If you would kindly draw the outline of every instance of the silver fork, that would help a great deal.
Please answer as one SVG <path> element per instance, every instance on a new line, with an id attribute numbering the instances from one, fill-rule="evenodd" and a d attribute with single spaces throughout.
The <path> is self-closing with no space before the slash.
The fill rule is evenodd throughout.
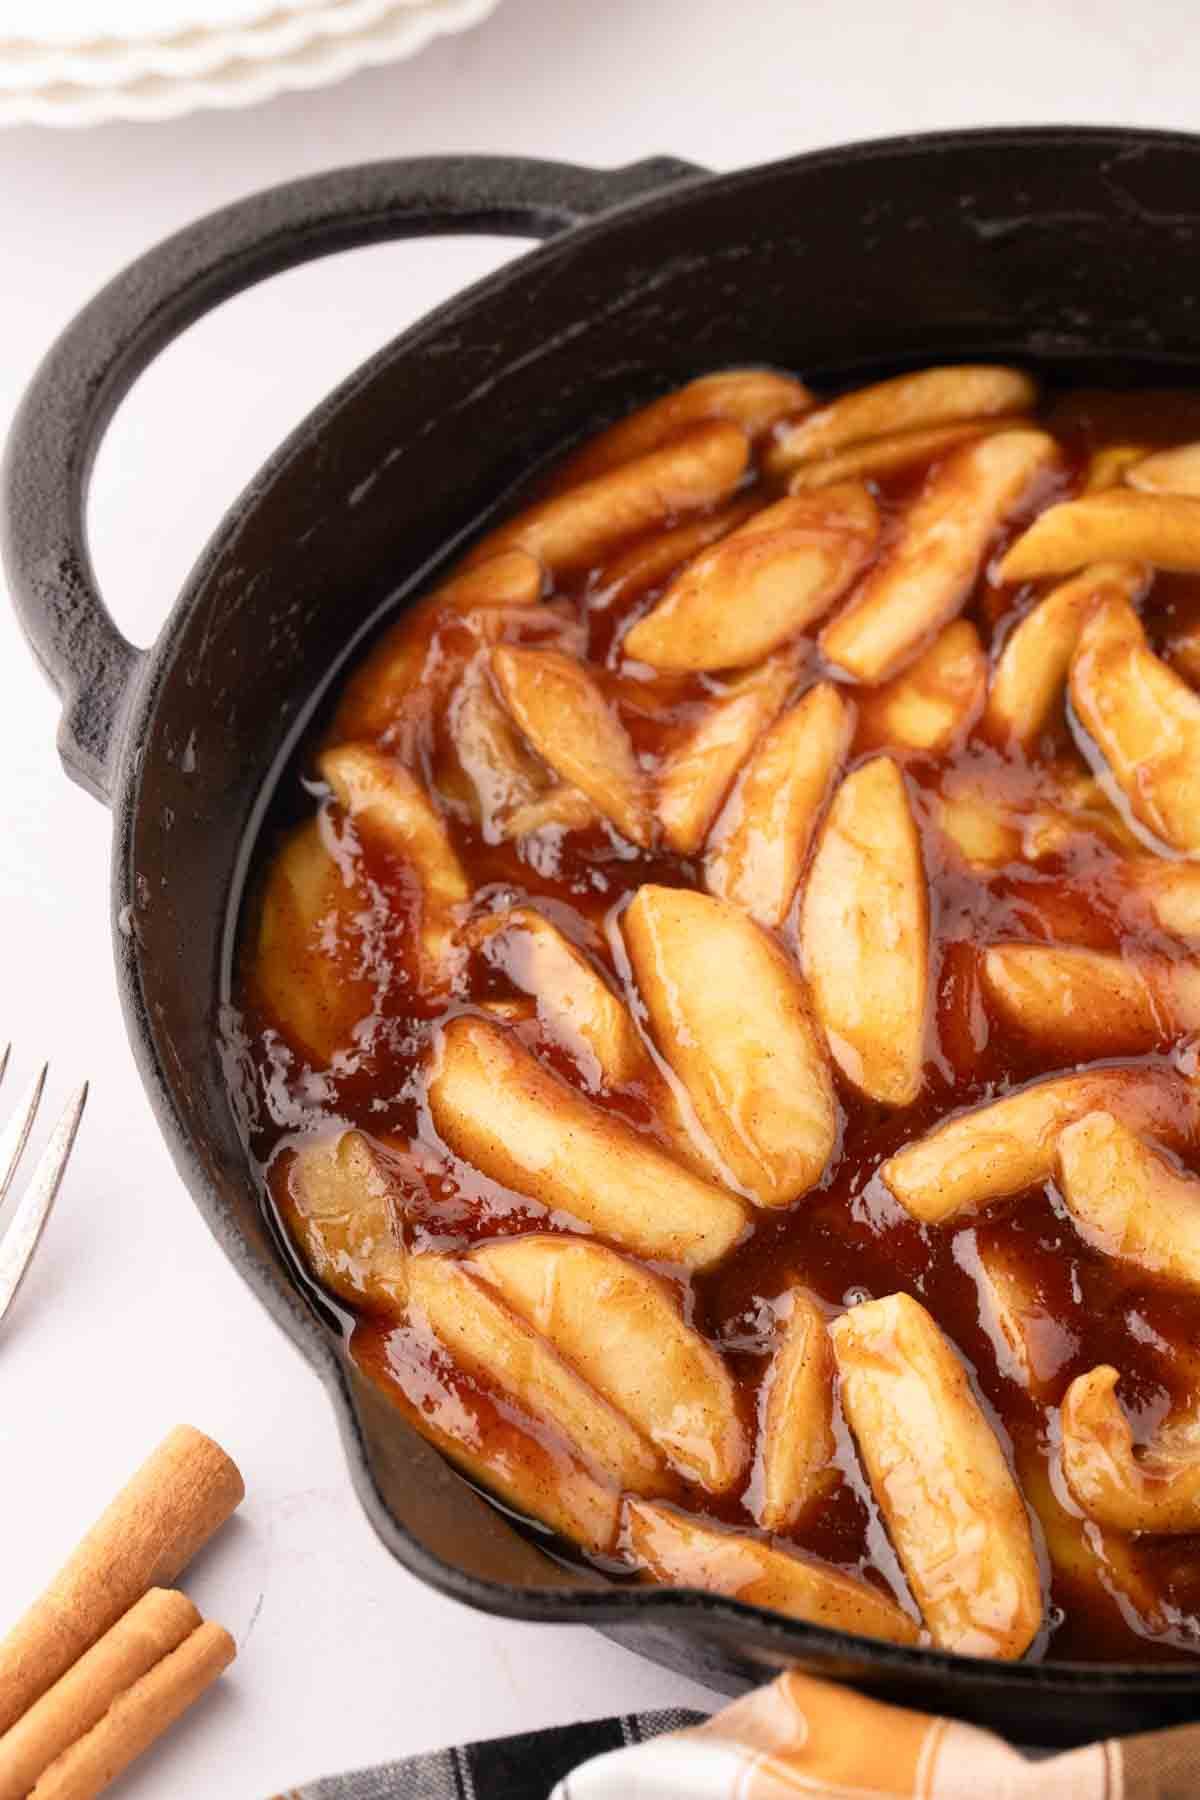
<path id="1" fill-rule="evenodd" d="M 72 1149 L 88 1091 L 86 1082 L 72 1097 L 44 1149 L 32 1178 L 0 1240 L 0 1322 L 8 1311 L 30 1265 L 56 1197 Z M 0 1208 L 6 1199 L 38 1112 L 47 1073 L 45 1064 L 0 1137 Z M 6 1071 L 11 1049 L 8 1045 L 0 1056 L 0 1082 Z"/>

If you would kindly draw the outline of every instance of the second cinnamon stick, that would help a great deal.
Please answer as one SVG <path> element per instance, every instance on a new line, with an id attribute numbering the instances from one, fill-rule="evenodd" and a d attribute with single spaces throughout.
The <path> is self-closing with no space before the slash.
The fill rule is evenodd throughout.
<path id="1" fill-rule="evenodd" d="M 229 1633 L 217 1624 L 206 1621 L 114 1701 L 101 1720 L 50 1764 L 31 1791 L 30 1800 L 94 1800 L 205 1691 L 234 1659 L 237 1650 Z"/>
<path id="2" fill-rule="evenodd" d="M 178 1591 L 152 1588 L 0 1738 L 0 1800 L 25 1800 L 38 1778 L 59 1756 L 101 1720 L 115 1700 L 188 1637 L 202 1622 L 193 1602 Z"/>
<path id="3" fill-rule="evenodd" d="M 0 1644 L 0 1733 L 8 1730 L 143 1594 L 149 1586 L 169 1584 L 240 1503 L 245 1487 L 236 1465 L 214 1441 L 186 1424 L 170 1432 L 79 1544 L 45 1592 Z"/>

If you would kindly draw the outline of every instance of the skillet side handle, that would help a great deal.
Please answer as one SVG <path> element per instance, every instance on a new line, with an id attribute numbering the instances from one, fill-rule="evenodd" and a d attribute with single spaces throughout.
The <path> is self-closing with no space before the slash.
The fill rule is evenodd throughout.
<path id="1" fill-rule="evenodd" d="M 448 157 L 365 164 L 278 186 L 211 214 L 158 245 L 119 274 L 79 313 L 47 354 L 17 409 L 0 470 L 0 548 L 17 611 L 36 658 L 63 701 L 58 748 L 68 773 L 99 800 L 110 802 L 128 707 L 147 657 L 121 634 L 99 593 L 89 551 L 85 517 L 89 481 L 98 445 L 123 396 L 160 350 L 198 318 L 238 292 L 282 270 L 324 255 L 385 240 L 453 233 L 550 238 L 615 207 L 705 171 L 671 158 L 656 158 L 616 170 L 596 170 L 535 159 Z"/>

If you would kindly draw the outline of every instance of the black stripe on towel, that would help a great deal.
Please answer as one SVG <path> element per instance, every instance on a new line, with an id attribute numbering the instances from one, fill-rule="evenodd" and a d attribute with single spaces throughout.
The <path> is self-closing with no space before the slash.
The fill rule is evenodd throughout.
<path id="1" fill-rule="evenodd" d="M 703 1715 L 674 1709 L 584 1723 L 485 1741 L 342 1775 L 323 1778 L 279 1796 L 275 1800 L 545 1800 L 556 1783 L 593 1756 L 697 1723 Z"/>

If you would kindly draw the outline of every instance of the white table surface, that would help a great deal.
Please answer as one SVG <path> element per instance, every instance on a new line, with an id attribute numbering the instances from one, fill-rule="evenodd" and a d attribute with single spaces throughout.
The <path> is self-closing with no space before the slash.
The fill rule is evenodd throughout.
<path id="1" fill-rule="evenodd" d="M 34 1270 L 0 1338 L 0 1628 L 26 1604 L 134 1466 L 174 1421 L 189 1420 L 223 1441 L 244 1469 L 249 1494 L 240 1515 L 196 1564 L 184 1583 L 201 1608 L 235 1633 L 240 1658 L 214 1694 L 123 1783 L 125 1796 L 265 1796 L 305 1778 L 460 1740 L 663 1704 L 711 1705 L 711 1696 L 585 1631 L 492 1621 L 435 1596 L 389 1561 L 353 1498 L 323 1390 L 218 1252 L 176 1176 L 140 1088 L 119 1015 L 108 945 L 108 819 L 62 776 L 53 747 L 57 712 L 6 608 L 0 608 L 0 916 L 4 923 L 0 1031 L 17 1045 L 7 1099 L 43 1056 L 52 1056 L 51 1109 L 85 1075 L 93 1094 L 71 1172 Z M 904 0 L 506 0 L 489 23 L 406 64 L 252 110 L 71 134 L 22 130 L 0 135 L 0 425 L 53 334 L 104 279 L 152 242 L 209 209 L 271 182 L 355 160 L 456 150 L 537 154 L 611 165 L 667 150 L 722 169 L 858 137 L 954 125 L 1064 120 L 1194 127 L 1197 114 L 1190 0 Z M 149 642 L 210 528 L 276 442 L 339 377 L 429 306 L 514 252 L 512 245 L 470 240 L 371 249 L 284 276 L 194 328 L 139 384 L 103 446 L 91 498 L 98 573 L 119 622 L 136 641 Z"/>

